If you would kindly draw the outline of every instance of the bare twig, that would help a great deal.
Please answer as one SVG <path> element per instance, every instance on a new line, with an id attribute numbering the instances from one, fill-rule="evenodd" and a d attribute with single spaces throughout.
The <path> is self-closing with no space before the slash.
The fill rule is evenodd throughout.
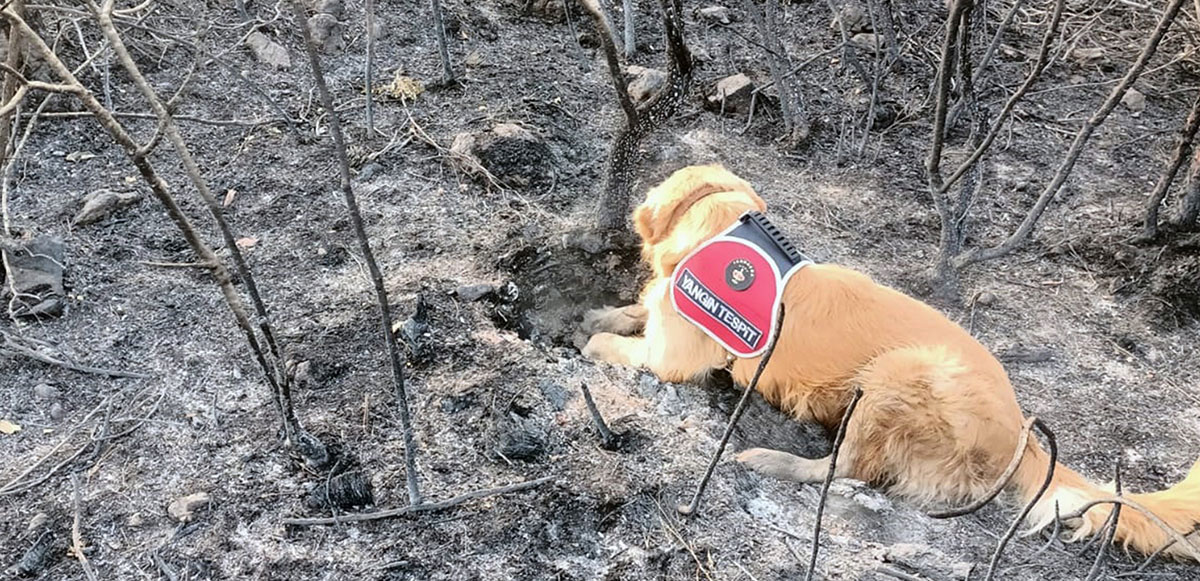
<path id="1" fill-rule="evenodd" d="M 977 501 L 964 507 L 938 512 L 929 513 L 928 516 L 939 519 L 959 517 L 975 512 L 984 506 L 1001 493 L 1019 466 L 1025 454 L 1028 441 L 1029 432 L 1037 418 L 1031 417 L 1026 419 L 1020 433 L 1019 441 L 1012 458 L 1005 470 L 985 495 Z"/>
<path id="2" fill-rule="evenodd" d="M 624 25 L 623 29 L 624 35 L 624 54 L 627 59 L 632 58 L 636 53 L 636 30 L 635 19 L 636 21 L 635 6 L 633 0 L 623 0 L 623 9 Z"/>
<path id="3" fill-rule="evenodd" d="M 339 523 L 360 522 L 387 519 L 420 512 L 430 512 L 443 510 L 457 506 L 473 500 L 527 490 L 552 481 L 555 477 L 544 477 L 538 479 L 505 486 L 469 492 L 443 501 L 415 504 L 393 509 L 370 513 L 354 513 L 341 515 L 337 519 L 331 518 L 300 518 L 284 519 L 282 524 L 297 526 L 332 525 Z"/>
<path id="4" fill-rule="evenodd" d="M 1060 517 L 1059 501 L 1055 501 L 1055 518 L 1053 524 L 1053 528 L 1046 542 L 1036 551 L 1020 562 L 1013 565 L 1000 572 L 1005 574 L 1023 565 L 1034 561 L 1054 544 L 1059 541 L 1062 527 L 1062 521 Z"/>
<path id="5" fill-rule="evenodd" d="M 1090 509 L 1101 504 L 1120 504 L 1128 507 L 1140 513 L 1166 533 L 1178 544 L 1182 545 L 1193 559 L 1200 561 L 1200 548 L 1183 534 L 1167 524 L 1158 516 L 1144 506 L 1128 497 L 1109 497 L 1089 501 L 1072 513 L 1062 516 L 1063 520 L 1068 521 L 1082 517 Z"/>
<path id="6" fill-rule="evenodd" d="M 281 123 L 287 124 L 290 120 L 282 118 L 242 119 L 218 119 L 188 115 L 171 115 L 176 122 L 186 122 L 221 127 L 257 127 Z M 93 116 L 89 111 L 63 111 L 46 113 L 42 116 L 49 119 L 68 119 Z M 145 113 L 139 113 L 117 112 L 111 112 L 114 118 L 123 119 L 156 119 L 155 114 Z"/>
<path id="7" fill-rule="evenodd" d="M 949 98 L 959 30 L 964 22 L 964 16 L 973 0 L 952 0 L 946 23 L 946 32 L 943 40 L 935 88 L 934 122 L 931 137 L 931 145 L 925 164 L 928 187 L 940 220 L 939 249 L 934 266 L 934 282 L 940 284 L 939 294 L 948 294 L 955 274 L 949 260 L 959 252 L 962 238 L 961 233 L 957 227 L 959 214 L 963 209 L 955 207 L 945 195 L 946 189 L 942 179 L 941 166 L 946 134 Z"/>
<path id="8" fill-rule="evenodd" d="M 1160 547 L 1150 554 L 1134 569 L 1128 572 L 1113 576 L 1119 578 L 1140 575 L 1149 564 L 1160 555 L 1178 542 L 1176 538 L 1171 538 Z M 1200 524 L 1198 524 L 1189 532 L 1182 534 L 1182 537 L 1186 538 L 1192 535 L 1200 532 Z"/>
<path id="9" fill-rule="evenodd" d="M 374 0 L 365 0 L 364 8 L 365 14 L 366 38 L 366 61 L 364 65 L 364 79 L 366 87 L 365 117 L 368 133 L 373 135 L 375 131 L 374 118 L 374 92 L 373 69 L 375 37 L 375 11 Z"/>
<path id="10" fill-rule="evenodd" d="M 992 581 L 997 571 L 997 566 L 1005 549 L 1016 533 L 1022 523 L 1029 513 L 1040 500 L 1052 483 L 1057 461 L 1058 450 L 1055 435 L 1040 419 L 1035 419 L 1033 424 L 1045 436 L 1050 451 L 1046 476 L 1038 491 L 1034 494 L 1014 520 L 1005 534 L 1000 540 L 990 560 L 984 581 Z"/>
<path id="11" fill-rule="evenodd" d="M 850 35 L 843 16 L 844 6 L 840 7 L 834 3 L 834 0 L 825 0 L 828 6 L 837 21 L 840 35 L 842 51 L 842 66 L 849 64 L 868 88 L 871 84 L 871 79 L 857 57 L 857 53 L 855 45 L 850 40 Z"/>
<path id="12" fill-rule="evenodd" d="M 744 412 L 750 396 L 757 388 L 759 380 L 770 360 L 781 335 L 782 323 L 785 316 L 785 308 L 781 303 L 769 343 L 766 347 L 760 359 L 753 376 L 745 388 L 728 422 L 716 449 L 711 457 L 705 472 L 689 504 L 676 507 L 679 513 L 689 516 L 695 514 L 701 497 L 729 440 L 738 421 Z"/>
<path id="13" fill-rule="evenodd" d="M 155 197 L 162 203 L 171 219 L 178 227 L 191 248 L 202 260 L 214 264 L 211 273 L 218 284 L 239 328 L 245 335 L 269 383 L 273 381 L 271 369 L 264 357 L 243 303 L 228 271 L 212 250 L 202 239 L 188 217 L 183 212 L 170 192 L 167 184 L 158 174 L 138 144 L 106 107 L 98 101 L 94 94 L 85 88 L 45 42 L 23 19 L 10 8 L 4 8 L 2 16 L 26 38 L 29 46 L 73 92 L 122 148 L 146 181 Z M 274 400 L 279 404 L 278 394 L 272 383 Z"/>
<path id="14" fill-rule="evenodd" d="M 601 445 L 606 448 L 612 448 L 616 442 L 615 436 L 606 424 L 595 403 L 586 382 L 580 384 L 586 406 L 598 430 L 601 440 Z"/>
<path id="15" fill-rule="evenodd" d="M 1180 132 L 1172 156 L 1154 188 L 1147 203 L 1141 236 L 1144 240 L 1152 240 L 1157 237 L 1159 225 L 1159 210 L 1179 169 L 1192 151 L 1194 139 L 1200 126 L 1200 94 L 1199 92 Z"/>
<path id="16" fill-rule="evenodd" d="M 775 18 L 776 4 L 773 0 L 769 0 L 760 5 L 759 0 L 744 0 L 743 4 L 755 25 L 765 48 L 767 62 L 772 78 L 772 82 L 778 89 L 781 115 L 783 119 L 786 138 L 790 145 L 803 138 L 805 122 L 797 103 L 792 103 L 795 96 L 793 88 L 785 73 L 787 55 L 776 31 Z"/>
<path id="17" fill-rule="evenodd" d="M 1004 126 L 1016 105 L 1036 82 L 1045 68 L 1050 49 L 1058 35 L 1059 26 L 1066 0 L 1056 0 L 1050 22 L 1042 39 L 1038 55 L 1030 72 L 1020 86 L 1008 99 L 983 140 L 963 163 L 958 166 L 948 179 L 942 181 L 936 164 L 933 169 L 936 175 L 932 178 L 937 180 L 932 189 L 943 194 L 968 172 L 988 150 Z"/>
<path id="18" fill-rule="evenodd" d="M 1092 566 L 1085 581 L 1093 581 L 1098 579 L 1118 526 L 1122 504 L 1115 504 L 1104 527 L 1098 551 Z M 1114 463 L 1115 485 L 1115 495 L 1120 498 L 1122 492 L 1119 455 Z"/>
<path id="19" fill-rule="evenodd" d="M 1044 189 L 1017 229 L 1000 244 L 992 247 L 973 249 L 955 260 L 958 266 L 994 259 L 1010 253 L 1028 238 L 1047 207 L 1058 195 L 1095 130 L 1103 123 L 1125 94 L 1128 89 L 1140 76 L 1150 59 L 1154 56 L 1161 41 L 1180 10 L 1184 0 L 1170 0 L 1164 12 L 1137 59 L 1102 104 L 1080 128 L 1066 155 L 1056 171 L 1052 180 Z"/>
<path id="20" fill-rule="evenodd" d="M 304 17 L 304 7 L 299 0 L 290 0 L 295 22 L 295 27 L 300 33 L 322 104 L 328 114 L 329 126 L 339 170 L 341 190 L 361 251 L 372 281 L 380 310 L 382 333 L 392 370 L 396 404 L 399 412 L 404 446 L 408 497 L 411 505 L 418 505 L 422 502 L 415 459 L 416 453 L 406 390 L 403 364 L 392 325 L 392 315 L 382 274 L 376 261 L 366 233 L 358 203 L 352 187 L 348 158 L 339 116 L 322 70 L 319 56 Z"/>
<path id="21" fill-rule="evenodd" d="M 0 487 L 0 496 L 8 495 L 28 489 L 30 485 L 27 485 L 23 488 L 17 486 L 39 466 L 46 462 L 68 443 L 72 440 L 85 424 L 102 411 L 106 409 L 112 400 L 123 391 L 119 391 L 107 396 L 89 411 L 76 425 L 73 429 L 46 453 L 41 456 L 29 466 Z M 45 475 L 39 478 L 36 482 L 42 482 L 57 470 L 53 469 Z M 71 458 L 72 459 L 82 453 L 82 450 Z"/>
<path id="22" fill-rule="evenodd" d="M 1016 15 L 1024 5 L 1026 0 L 1016 0 L 1011 7 L 995 30 L 992 40 L 984 54 L 976 67 L 975 80 L 974 84 L 981 88 L 986 77 L 990 63 L 1001 43 L 1003 35 Z"/>
<path id="23" fill-rule="evenodd" d="M 244 283 L 257 318 L 257 326 L 269 351 L 257 356 L 265 362 L 263 371 L 278 400 L 281 417 L 289 443 L 293 444 L 300 428 L 291 403 L 290 382 L 281 367 L 282 356 L 270 322 L 269 314 L 252 273 L 217 200 L 172 117 L 171 112 L 145 78 L 129 53 L 123 39 L 116 29 L 112 16 L 115 0 L 105 0 L 102 6 L 96 6 L 92 0 L 87 1 L 94 12 L 100 28 L 118 60 L 158 118 L 162 131 L 179 157 L 190 180 L 219 229 L 225 247 L 232 257 L 240 278 Z M 144 157 L 148 154 L 148 148 L 139 148 L 137 155 Z"/>
<path id="24" fill-rule="evenodd" d="M 60 367 L 77 372 L 121 378 L 146 379 L 153 376 L 140 373 L 102 368 L 78 364 L 46 353 L 45 345 L 39 346 L 30 344 L 28 340 L 0 329 L 0 353 L 24 356 L 47 364 Z"/>
<path id="25" fill-rule="evenodd" d="M 625 78 L 621 69 L 621 61 L 616 45 L 605 41 L 603 39 L 611 39 L 613 35 L 609 25 L 610 20 L 597 0 L 580 0 L 582 4 L 593 17 L 602 39 L 600 42 L 609 71 L 609 77 L 612 83 L 619 103 L 625 115 L 627 125 L 631 126 L 636 124 L 638 120 L 638 110 L 629 94 Z"/>
<path id="26" fill-rule="evenodd" d="M 99 577 L 89 562 L 85 553 L 85 545 L 80 531 L 81 509 L 81 494 L 78 474 L 72 474 L 71 479 L 73 491 L 72 495 L 73 517 L 71 532 L 72 543 L 71 551 L 82 567 L 89 581 L 98 581 Z"/>
<path id="27" fill-rule="evenodd" d="M 587 71 L 591 68 L 584 53 L 574 22 L 574 19 L 571 14 L 571 0 L 562 0 L 565 19 L 572 39 L 572 44 L 574 45 L 576 54 L 580 62 L 581 70 Z"/>
<path id="28" fill-rule="evenodd" d="M 12 173 L 34 128 L 54 95 L 46 95 L 25 124 L 25 128 L 21 137 L 11 149 L 11 154 L 0 156 L 4 160 L 3 168 L 0 172 L 0 224 L 2 224 L 2 235 L 0 239 L 12 237 L 9 203 Z M 15 305 L 19 297 L 10 259 L 10 250 L 0 243 L 0 265 L 3 269 L 4 278 L 8 281 L 10 293 L 12 297 L 9 306 L 10 318 L 13 314 Z M 4 120 L 0 120 L 0 124 L 5 132 L 9 131 L 15 128 Z M 8 152 L 8 139 L 0 143 L 0 150 Z"/>
<path id="29" fill-rule="evenodd" d="M 810 581 L 814 578 L 820 544 L 820 535 L 822 523 L 822 518 L 830 487 L 835 474 L 841 446 L 844 440 L 850 420 L 863 394 L 861 387 L 855 386 L 853 395 L 844 413 L 839 425 L 830 456 L 830 464 L 824 480 L 814 518 L 814 528 L 808 568 L 805 574 L 805 581 Z"/>
<path id="30" fill-rule="evenodd" d="M 4 70 L 9 71 L 18 71 L 22 68 L 23 56 L 21 37 L 18 28 L 10 26 L 8 32 L 8 40 L 6 57 Z M 0 165 L 8 165 L 10 145 L 15 118 L 10 115 L 0 116 Z M 0 88 L 0 103 L 8 103 L 15 95 L 23 78 L 18 74 L 6 75 Z M 14 0 L 10 7 L 18 14 L 24 14 L 24 0 Z M 5 214 L 5 233 L 8 234 L 7 214 Z"/>
<path id="31" fill-rule="evenodd" d="M 442 68 L 442 84 L 451 84 L 455 79 L 454 72 L 451 64 L 449 55 L 442 8 L 440 0 L 430 0 L 431 10 L 435 32 L 437 39 L 439 52 Z"/>

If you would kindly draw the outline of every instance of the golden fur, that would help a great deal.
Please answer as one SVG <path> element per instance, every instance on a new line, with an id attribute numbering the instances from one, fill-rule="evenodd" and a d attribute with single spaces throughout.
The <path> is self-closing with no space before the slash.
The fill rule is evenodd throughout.
<path id="1" fill-rule="evenodd" d="M 775 353 L 757 387 L 767 400 L 798 419 L 814 419 L 832 430 L 840 420 L 856 385 L 864 391 L 843 443 L 836 476 L 865 480 L 920 503 L 960 504 L 981 497 L 1007 467 L 1019 440 L 1024 418 L 1004 368 L 983 345 L 937 310 L 848 268 L 815 263 L 794 274 L 784 292 L 786 315 Z M 765 211 L 765 203 L 746 182 L 718 165 L 685 167 L 651 190 L 634 214 L 634 224 L 643 241 L 643 256 L 654 274 L 637 304 L 592 315 L 584 324 L 592 334 L 583 352 L 591 358 L 648 369 L 664 381 L 687 381 L 728 365 L 736 382 L 747 384 L 759 359 L 733 359 L 717 343 L 675 312 L 670 301 L 670 278 L 676 265 L 691 251 L 729 225 L 747 210 Z M 1127 496 L 1185 535 L 1200 523 L 1200 465 L 1197 461 L 1183 482 L 1165 491 Z M 1049 491 L 1027 518 L 1034 531 L 1053 522 L 1056 502 L 1061 515 L 1070 513 L 1088 501 L 1111 495 L 1060 463 Z M 803 482 L 823 479 L 829 459 L 809 460 L 774 450 L 754 449 L 741 452 L 737 459 L 762 473 Z M 1121 512 L 1116 541 L 1146 554 L 1161 548 L 1170 538 L 1139 512 L 1127 508 Z M 1009 487 L 1023 503 L 1032 498 L 1045 476 L 1049 456 L 1032 437 Z M 1074 524 L 1077 538 L 1100 531 L 1111 509 L 1100 504 Z M 1195 548 L 1175 543 L 1164 553 L 1197 560 Z M 645 320 L 642 336 L 621 336 L 639 330 Z"/>

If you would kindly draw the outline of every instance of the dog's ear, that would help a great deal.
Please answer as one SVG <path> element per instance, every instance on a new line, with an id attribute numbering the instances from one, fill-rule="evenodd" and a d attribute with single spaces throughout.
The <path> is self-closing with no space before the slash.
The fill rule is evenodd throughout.
<path id="1" fill-rule="evenodd" d="M 751 199 L 760 212 L 766 213 L 767 208 L 766 202 L 755 192 L 752 189 L 746 192 L 745 192 Z"/>
<path id="2" fill-rule="evenodd" d="M 654 208 L 643 203 L 636 208 L 633 217 L 635 229 L 638 235 L 648 244 L 652 244 L 656 241 L 655 232 L 653 228 Z"/>

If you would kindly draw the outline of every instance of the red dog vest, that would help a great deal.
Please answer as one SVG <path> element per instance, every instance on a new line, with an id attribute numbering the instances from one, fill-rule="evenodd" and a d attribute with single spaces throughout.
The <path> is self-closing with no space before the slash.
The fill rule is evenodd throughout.
<path id="1" fill-rule="evenodd" d="M 797 251 L 761 213 L 752 211 L 744 214 L 731 226 L 690 253 L 676 268 L 673 274 L 672 303 L 677 312 L 694 324 L 736 356 L 746 358 L 760 355 L 770 341 L 786 283 L 795 272 L 813 262 Z"/>

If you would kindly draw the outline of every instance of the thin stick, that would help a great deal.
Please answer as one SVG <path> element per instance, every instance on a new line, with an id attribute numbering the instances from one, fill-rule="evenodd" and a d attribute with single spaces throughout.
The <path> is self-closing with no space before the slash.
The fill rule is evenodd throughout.
<path id="1" fill-rule="evenodd" d="M 1172 538 L 1145 558 L 1135 569 L 1129 572 L 1116 575 L 1114 577 L 1119 577 L 1131 576 L 1139 574 L 1156 558 L 1165 551 L 1176 544 L 1177 540 Z M 1200 532 L 1200 524 L 1197 524 L 1191 531 L 1182 535 L 1184 538 Z"/>
<path id="2" fill-rule="evenodd" d="M 22 337 L 0 330 L 0 353 L 6 353 L 24 356 L 47 364 L 61 367 L 73 371 L 119 378 L 148 379 L 151 375 L 133 372 L 95 367 L 78 364 L 48 355 L 42 350 L 26 345 Z"/>
<path id="3" fill-rule="evenodd" d="M 805 576 L 805 581 L 812 581 L 815 572 L 820 544 L 820 536 L 823 514 L 830 487 L 835 474 L 840 449 L 845 437 L 849 421 L 863 394 L 861 387 L 855 386 L 854 394 L 843 415 L 834 442 L 830 457 L 830 465 L 823 483 L 819 500 L 816 511 L 809 564 Z"/>
<path id="4" fill-rule="evenodd" d="M 611 448 L 615 443 L 615 436 L 606 424 L 595 403 L 586 382 L 582 382 L 581 388 L 586 406 L 596 426 L 601 438 L 602 446 L 606 448 Z"/>
<path id="5" fill-rule="evenodd" d="M 25 131 L 7 156 L 0 156 L 3 161 L 3 168 L 0 172 L 0 218 L 3 228 L 3 235 L 8 238 L 12 237 L 9 208 L 10 184 L 12 173 L 34 128 L 54 95 L 46 95 L 25 124 Z M 8 273 L 11 294 L 16 298 L 15 283 L 9 259 L 9 250 L 0 249 L 0 259 L 3 263 L 4 272 Z M 11 129 L 15 129 L 15 120 L 13 128 L 9 126 L 7 121 L 0 119 L 0 124 Z M 7 152 L 7 141 L 2 141 L 0 147 Z"/>
<path id="6" fill-rule="evenodd" d="M 102 6 L 96 6 L 92 0 L 87 1 L 94 12 L 101 30 L 110 44 L 114 54 L 139 91 L 148 102 L 158 119 L 165 135 L 183 164 L 186 174 L 218 227 L 225 247 L 233 259 L 237 272 L 244 283 L 257 319 L 257 326 L 266 344 L 269 354 L 258 354 L 265 376 L 279 401 L 281 418 L 289 443 L 293 443 L 300 428 L 291 403 L 290 382 L 286 374 L 280 369 L 281 353 L 270 322 L 269 314 L 247 262 L 220 205 L 200 170 L 199 166 L 182 136 L 168 108 L 145 78 L 129 53 L 123 39 L 117 31 L 112 16 L 115 0 L 106 0 Z M 149 152 L 143 147 L 138 150 L 144 155 Z"/>
<path id="7" fill-rule="evenodd" d="M 9 26 L 8 41 L 5 65 L 5 70 L 18 71 L 22 68 L 22 44 L 19 32 L 16 27 Z M 16 117 L 7 115 L 0 117 L 0 163 L 7 166 L 9 162 L 9 148 Z M 0 102 L 7 102 L 14 97 L 21 83 L 19 75 L 6 75 L 0 88 Z M 19 14 L 24 14 L 24 0 L 14 0 L 10 7 Z M 6 234 L 10 234 L 8 226 L 6 212 L 4 228 Z"/>
<path id="8" fill-rule="evenodd" d="M 997 571 L 997 566 L 1002 555 L 1008 544 L 1014 536 L 1020 525 L 1051 485 L 1057 463 L 1058 450 L 1055 435 L 1040 419 L 1035 419 L 1033 425 L 1039 429 L 1047 439 L 1050 455 L 1046 476 L 1040 488 L 1016 517 L 1004 536 L 999 541 L 988 566 L 984 581 L 991 581 Z"/>
<path id="9" fill-rule="evenodd" d="M 1095 581 L 1099 576 L 1118 526 L 1122 504 L 1115 504 L 1106 523 L 1099 548 L 1092 566 L 1085 581 Z M 1120 464 L 1120 459 L 1118 455 L 1114 465 L 1115 477 L 1115 493 L 1119 498 L 1122 494 Z"/>
<path id="10" fill-rule="evenodd" d="M 992 124 L 987 134 L 967 159 L 958 166 L 948 179 L 941 181 L 940 174 L 936 176 L 937 180 L 935 191 L 944 194 L 972 168 L 990 148 L 996 138 L 1002 130 L 1016 105 L 1040 77 L 1046 66 L 1049 53 L 1054 40 L 1057 36 L 1066 0 L 1056 0 L 1050 22 L 1042 39 L 1038 55 L 1030 72 L 1022 83 L 1004 104 L 1000 113 Z"/>
<path id="11" fill-rule="evenodd" d="M 636 52 L 635 9 L 633 0 L 623 0 L 624 34 L 624 52 L 627 59 L 632 58 Z"/>
<path id="12" fill-rule="evenodd" d="M 298 526 L 331 525 L 339 523 L 362 522 L 392 518 L 420 512 L 429 512 L 443 510 L 457 506 L 473 500 L 527 490 L 552 481 L 555 477 L 544 477 L 535 480 L 499 487 L 469 492 L 443 501 L 410 505 L 403 507 L 370 513 L 353 513 L 340 516 L 336 519 L 328 517 L 320 518 L 300 518 L 284 519 L 282 524 Z"/>
<path id="13" fill-rule="evenodd" d="M 1005 569 L 1002 573 L 1007 573 L 1023 565 L 1034 561 L 1059 539 L 1062 527 L 1062 521 L 1060 517 L 1059 501 L 1055 501 L 1055 517 L 1052 531 L 1047 540 L 1040 548 L 1024 560 Z"/>
<path id="14" fill-rule="evenodd" d="M 416 452 L 409 410 L 402 359 L 392 327 L 392 314 L 381 272 L 372 251 L 352 185 L 347 153 L 338 113 L 323 74 L 319 57 L 309 29 L 304 18 L 304 8 L 299 0 L 290 0 L 295 22 L 295 27 L 301 35 L 322 104 L 328 115 L 329 126 L 339 170 L 341 190 L 357 238 L 375 290 L 376 298 L 380 308 L 380 320 L 385 344 L 392 369 L 396 403 L 399 411 L 404 447 L 408 496 L 411 505 L 418 505 L 422 502 L 415 459 Z M 435 6 L 439 0 L 433 0 Z"/>
<path id="15" fill-rule="evenodd" d="M 1074 512 L 1063 516 L 1064 521 L 1080 518 L 1090 509 L 1100 504 L 1121 504 L 1141 513 L 1178 543 L 1183 545 L 1193 559 L 1200 561 L 1200 549 L 1185 536 L 1167 524 L 1159 517 L 1141 504 L 1126 497 L 1109 497 L 1090 501 Z"/>
<path id="16" fill-rule="evenodd" d="M 571 15 L 571 4 L 570 0 L 562 0 L 563 9 L 567 26 L 570 33 L 577 57 L 580 62 L 581 69 L 585 71 L 590 69 L 589 63 L 585 55 L 579 39 L 579 35 L 574 24 L 574 20 Z"/>
<path id="17" fill-rule="evenodd" d="M 1070 175 L 1084 148 L 1099 125 L 1103 123 L 1125 94 L 1128 89 L 1140 76 L 1146 65 L 1155 54 L 1160 43 L 1180 9 L 1185 0 L 1171 0 L 1136 61 L 1103 103 L 1080 128 L 1073 142 L 1051 181 L 1042 192 L 1017 229 L 1000 244 L 993 247 L 974 249 L 955 260 L 958 266 L 994 259 L 1008 254 L 1027 239 L 1047 207 L 1055 199 Z"/>
<path id="18" fill-rule="evenodd" d="M 365 118 L 369 136 L 375 134 L 374 117 L 374 93 L 373 70 L 375 31 L 375 13 L 374 0 L 365 0 L 366 42 L 366 61 L 364 65 L 364 78 L 366 86 Z"/>
<path id="19" fill-rule="evenodd" d="M 609 77 L 611 81 L 619 103 L 625 115 L 627 125 L 632 126 L 637 123 L 639 117 L 637 108 L 630 97 L 624 76 L 621 70 L 620 59 L 616 46 L 605 39 L 612 39 L 612 32 L 609 26 L 609 19 L 597 0 L 580 0 L 581 3 L 592 16 L 601 36 L 601 44 L 609 71 Z"/>
<path id="20" fill-rule="evenodd" d="M 1185 193 L 1180 201 L 1178 213 L 1172 221 L 1176 226 L 1183 229 L 1196 229 L 1200 215 L 1200 152 L 1196 152 L 1193 157 L 1188 173 Z"/>
<path id="21" fill-rule="evenodd" d="M 1198 93 L 1184 124 L 1179 133 L 1175 148 L 1164 172 L 1160 177 L 1147 202 L 1141 237 L 1147 240 L 1152 240 L 1158 236 L 1158 221 L 1159 211 L 1163 200 L 1167 194 L 1179 170 L 1192 151 L 1194 139 L 1200 126 L 1200 93 Z"/>
<path id="22" fill-rule="evenodd" d="M 72 473 L 71 478 L 73 490 L 72 498 L 73 512 L 73 521 L 71 530 L 72 546 L 71 545 L 72 552 L 82 567 L 87 578 L 91 581 L 98 581 L 98 576 L 94 569 L 90 564 L 84 551 L 84 544 L 80 530 L 81 508 L 81 497 L 79 479 L 77 473 Z"/>
<path id="23" fill-rule="evenodd" d="M 964 507 L 945 511 L 928 513 L 929 517 L 937 519 L 954 518 L 972 513 L 980 509 L 996 497 L 1005 487 L 1019 466 L 1025 454 L 1029 433 L 1037 417 L 1031 417 L 1026 419 L 1021 431 L 1018 444 L 1008 466 L 989 491 L 979 500 Z"/>
<path id="24" fill-rule="evenodd" d="M 832 0 L 826 0 L 827 5 L 837 20 L 841 41 L 843 64 L 843 68 L 847 63 L 853 68 L 867 88 L 871 85 L 871 78 L 867 74 L 857 57 L 857 52 L 855 46 L 850 40 L 850 36 L 843 15 L 844 6 L 839 8 Z"/>
<path id="25" fill-rule="evenodd" d="M 431 8 L 438 45 L 443 74 L 442 79 L 443 84 L 449 84 L 455 80 L 453 69 L 451 65 L 448 49 L 447 41 L 441 4 L 440 0 L 430 0 Z"/>
<path id="26" fill-rule="evenodd" d="M 705 472 L 689 504 L 676 507 L 679 513 L 689 516 L 695 514 L 701 497 L 729 440 L 738 421 L 744 412 L 751 393 L 756 390 L 760 378 L 773 354 L 781 335 L 782 324 L 785 314 L 785 307 L 781 303 L 770 341 L 761 357 L 751 381 L 747 385 L 726 426 L 717 448 L 711 457 Z"/>
<path id="27" fill-rule="evenodd" d="M 784 62 L 787 56 L 774 28 L 774 4 L 771 0 L 760 6 L 758 0 L 744 0 L 743 4 L 757 29 L 765 49 L 768 68 L 772 77 L 772 83 L 777 86 L 780 104 L 780 112 L 784 122 L 785 133 L 790 141 L 794 138 L 794 132 L 797 123 L 798 111 L 794 115 L 792 99 L 794 95 L 790 84 L 784 76 Z"/>

